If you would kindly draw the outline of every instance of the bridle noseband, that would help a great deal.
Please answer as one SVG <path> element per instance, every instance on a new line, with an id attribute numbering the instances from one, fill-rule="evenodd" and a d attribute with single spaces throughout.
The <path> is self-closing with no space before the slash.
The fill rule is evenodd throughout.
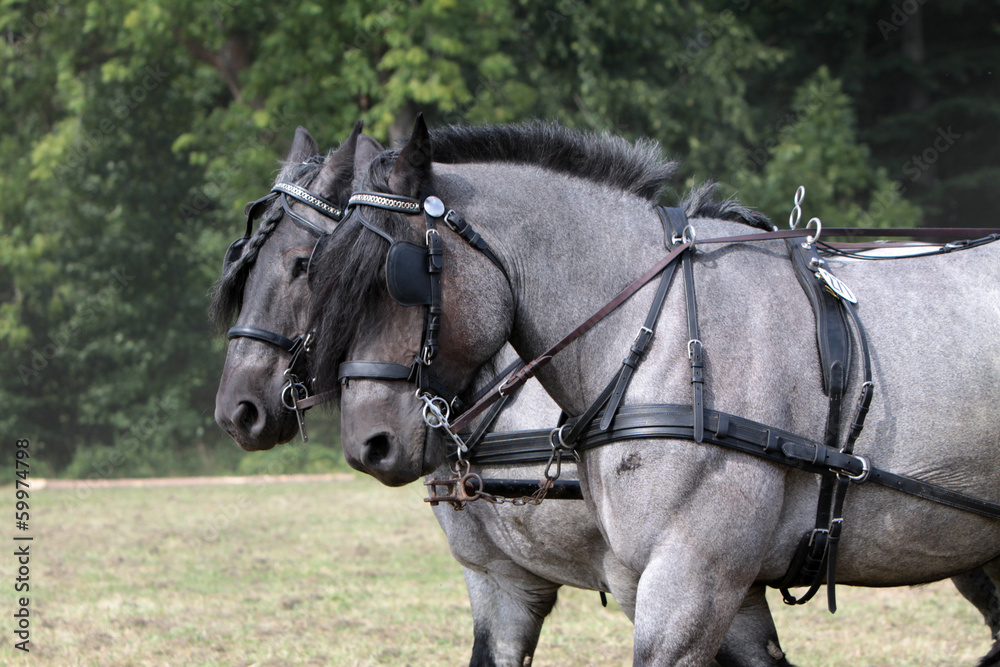
<path id="1" fill-rule="evenodd" d="M 286 216 L 295 224 L 317 238 L 316 246 L 330 233 L 293 211 L 289 202 L 289 197 L 310 207 L 337 223 L 343 219 L 344 211 L 320 195 L 292 183 L 278 181 L 267 195 L 247 204 L 245 210 L 247 221 L 245 234 L 230 245 L 226 252 L 223 267 L 223 276 L 229 270 L 231 265 L 241 257 L 252 235 L 254 220 L 261 215 L 271 202 L 278 199 Z M 292 338 L 255 326 L 236 325 L 227 331 L 227 339 L 250 338 L 279 348 L 292 355 L 283 376 L 286 381 L 281 391 L 281 401 L 285 408 L 295 413 L 300 433 L 304 442 L 308 439 L 305 428 L 304 413 L 306 408 L 300 403 L 310 397 L 309 381 L 300 379 L 306 375 L 306 358 L 312 339 L 312 332 L 299 333 Z"/>

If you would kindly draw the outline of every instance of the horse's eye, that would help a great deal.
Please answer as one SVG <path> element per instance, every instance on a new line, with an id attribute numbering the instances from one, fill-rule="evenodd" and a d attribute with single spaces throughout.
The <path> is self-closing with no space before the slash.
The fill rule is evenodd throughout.
<path id="1" fill-rule="evenodd" d="M 308 257 L 300 257 L 297 258 L 293 267 L 292 274 L 292 278 L 293 280 L 305 273 L 308 267 L 309 259 Z"/>

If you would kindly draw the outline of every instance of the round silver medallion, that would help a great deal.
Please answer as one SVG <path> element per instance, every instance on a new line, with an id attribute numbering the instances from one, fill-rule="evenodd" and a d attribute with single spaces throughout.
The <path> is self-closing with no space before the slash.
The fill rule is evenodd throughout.
<path id="1" fill-rule="evenodd" d="M 445 207 L 442 201 L 438 198 L 434 196 L 428 196 L 423 203 L 423 207 L 426 213 L 432 217 L 437 218 L 443 216 L 445 212 Z"/>

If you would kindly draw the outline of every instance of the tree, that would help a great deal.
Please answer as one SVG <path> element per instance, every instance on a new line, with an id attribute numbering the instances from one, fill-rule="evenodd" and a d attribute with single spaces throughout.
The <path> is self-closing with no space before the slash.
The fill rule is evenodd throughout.
<path id="1" fill-rule="evenodd" d="M 857 115 L 857 138 L 870 147 L 872 164 L 885 169 L 888 177 L 899 184 L 897 191 L 922 209 L 926 226 L 986 226 L 1000 201 L 997 187 L 1000 139 L 994 129 L 1000 124 L 1000 83 L 995 70 L 1000 58 L 1000 43 L 994 38 L 1000 23 L 1000 2 L 974 2 L 930 3 L 919 0 L 902 0 L 892 3 L 863 0 L 835 4 L 783 2 L 779 0 L 764 0 L 748 5 L 745 19 L 765 43 L 780 43 L 792 53 L 780 77 L 759 77 L 749 82 L 749 90 L 763 114 L 777 118 L 796 86 L 823 65 L 841 82 Z"/>
<path id="2" fill-rule="evenodd" d="M 791 111 L 781 121 L 772 143 L 749 152 L 747 159 L 733 181 L 740 196 L 763 210 L 777 214 L 791 209 L 794 194 L 800 185 L 807 189 L 803 209 L 806 220 L 818 216 L 827 226 L 850 227 L 905 227 L 918 225 L 920 213 L 918 208 L 903 198 L 899 184 L 889 179 L 885 169 L 872 166 L 868 148 L 856 141 L 855 130 L 856 123 L 849 98 L 824 67 L 796 90 Z"/>

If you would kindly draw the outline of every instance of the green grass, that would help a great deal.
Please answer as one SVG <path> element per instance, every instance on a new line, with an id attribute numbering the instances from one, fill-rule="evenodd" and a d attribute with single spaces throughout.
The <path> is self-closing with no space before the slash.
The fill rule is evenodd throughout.
<path id="1" fill-rule="evenodd" d="M 28 657 L 12 648 L 11 621 L 0 622 L 0 664 L 7 665 L 462 665 L 467 663 L 472 643 L 471 617 L 460 566 L 450 557 L 445 538 L 424 502 L 420 485 L 390 490 L 365 477 L 341 482 L 154 488 L 109 488 L 86 491 L 49 489 L 33 492 L 31 585 L 32 651 Z M 870 590 L 839 588 L 840 612 L 830 617 L 822 600 L 801 608 L 785 608 L 776 596 L 771 598 L 784 648 L 798 665 L 972 665 L 989 647 L 988 631 L 977 613 L 947 583 L 914 589 Z M 534 666 L 631 664 L 631 626 L 613 603 L 603 610 L 597 593 L 565 589 L 543 631 Z M 9 619 L 14 606 L 12 557 L 0 557 L 0 579 L 5 590 L 0 618 Z M 13 496 L 9 485 L 0 495 Z"/>

